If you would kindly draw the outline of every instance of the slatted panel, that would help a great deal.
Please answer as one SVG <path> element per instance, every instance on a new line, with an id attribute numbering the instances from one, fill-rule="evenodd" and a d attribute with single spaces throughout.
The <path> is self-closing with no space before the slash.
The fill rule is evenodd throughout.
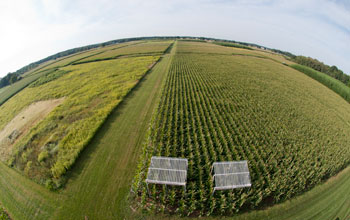
<path id="1" fill-rule="evenodd" d="M 247 161 L 231 161 L 229 162 L 215 162 L 213 165 L 215 186 L 214 191 L 217 190 L 221 190 L 238 188 L 249 187 L 251 186 L 251 182 L 250 177 Z"/>
<path id="2" fill-rule="evenodd" d="M 161 184 L 172 185 L 178 185 L 185 186 L 186 184 L 187 174 L 188 160 L 182 158 L 160 157 L 152 157 L 150 167 L 149 166 L 146 182 L 149 183 Z"/>
<path id="3" fill-rule="evenodd" d="M 235 173 L 249 172 L 248 166 L 246 161 L 239 161 L 235 162 L 215 162 L 213 165 L 215 174 Z"/>
<path id="4" fill-rule="evenodd" d="M 187 173 L 186 171 L 178 170 L 161 169 L 157 169 L 149 168 L 148 172 L 148 176 L 146 181 L 149 183 L 155 183 L 171 185 L 183 185 L 183 187 L 186 183 Z"/>
<path id="5" fill-rule="evenodd" d="M 150 167 L 155 168 L 171 169 L 180 170 L 187 170 L 188 160 L 186 159 L 179 158 L 161 157 L 152 157 L 151 159 L 151 163 Z"/>

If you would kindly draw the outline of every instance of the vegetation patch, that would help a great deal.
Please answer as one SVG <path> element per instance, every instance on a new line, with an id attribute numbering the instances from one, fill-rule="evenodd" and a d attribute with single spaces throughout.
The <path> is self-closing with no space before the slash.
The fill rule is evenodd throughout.
<path id="1" fill-rule="evenodd" d="M 43 84 L 25 89 L 0 107 L 0 129 L 4 128 L 16 115 L 32 103 L 43 100 L 55 99 L 65 97 L 64 102 L 56 108 L 43 120 L 31 129 L 31 130 L 13 145 L 13 153 L 7 161 L 10 165 L 21 171 L 31 178 L 42 184 L 45 184 L 49 188 L 56 188 L 61 186 L 64 182 L 63 176 L 66 172 L 74 163 L 80 153 L 90 140 L 109 114 L 115 107 L 147 71 L 149 66 L 158 60 L 160 56 L 148 56 L 125 59 L 105 61 L 65 67 L 60 69 L 67 73 L 52 81 L 48 81 Z"/>
<path id="2" fill-rule="evenodd" d="M 50 71 L 45 75 L 41 77 L 37 80 L 33 82 L 33 83 L 28 86 L 31 87 L 31 88 L 39 86 L 49 82 L 55 80 L 59 78 L 65 74 L 66 74 L 70 71 L 68 71 L 57 69 L 53 69 L 55 70 Z"/>
<path id="3" fill-rule="evenodd" d="M 5 210 L 0 206 L 0 220 L 11 220 L 9 216 Z"/>
<path id="4" fill-rule="evenodd" d="M 137 196 L 136 200 L 144 210 L 190 216 L 217 215 L 233 215 L 238 212 L 259 208 L 289 199 L 308 190 L 332 176 L 348 165 L 350 160 L 349 138 L 350 128 L 350 106 L 336 94 L 308 77 L 288 67 L 267 59 L 245 56 L 212 55 L 177 53 L 173 59 L 160 102 L 147 139 L 133 189 Z M 188 167 L 186 192 L 180 187 L 165 187 L 161 185 L 149 184 L 149 198 L 145 180 L 151 156 L 163 156 L 187 158 L 189 163 Z M 247 159 L 251 175 L 252 185 L 250 189 L 239 189 L 213 192 L 214 185 L 210 166 L 217 161 L 235 161 Z M 205 51 L 206 44 L 193 43 L 192 48 L 198 47 L 200 51 Z M 178 42 L 179 48 L 183 48 L 189 42 Z"/>

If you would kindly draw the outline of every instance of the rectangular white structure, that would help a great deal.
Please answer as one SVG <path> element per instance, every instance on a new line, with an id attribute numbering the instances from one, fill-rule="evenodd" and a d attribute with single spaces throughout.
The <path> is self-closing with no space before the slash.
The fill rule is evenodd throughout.
<path id="1" fill-rule="evenodd" d="M 151 158 L 150 168 L 149 166 L 146 182 L 147 184 L 150 183 L 158 184 L 173 185 L 184 186 L 186 190 L 187 171 L 188 165 L 188 160 L 183 158 L 161 157 L 155 157 L 155 156 Z"/>
<path id="2" fill-rule="evenodd" d="M 213 170 L 214 168 L 214 178 L 215 184 L 214 191 L 215 193 L 215 190 L 222 190 L 238 188 L 249 187 L 251 186 L 251 182 L 250 177 L 247 161 L 230 161 L 228 162 L 215 162 L 212 167 Z"/>
<path id="3" fill-rule="evenodd" d="M 151 159 L 150 169 L 151 168 L 161 168 L 168 169 L 183 170 L 187 170 L 188 164 L 188 160 L 186 159 L 181 158 L 165 157 L 161 157 L 153 156 Z"/>

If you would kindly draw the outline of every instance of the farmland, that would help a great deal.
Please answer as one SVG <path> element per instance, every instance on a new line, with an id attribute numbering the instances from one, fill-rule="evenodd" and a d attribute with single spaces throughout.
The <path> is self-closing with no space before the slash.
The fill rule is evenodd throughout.
<path id="1" fill-rule="evenodd" d="M 128 217 L 130 212 L 127 198 L 142 144 L 155 105 L 160 95 L 160 89 L 163 84 L 172 56 L 164 55 L 162 60 L 158 63 L 152 69 L 125 98 L 109 116 L 107 122 L 103 124 L 82 154 L 73 168 L 68 174 L 69 180 L 67 187 L 59 192 L 52 192 L 24 177 L 14 170 L 0 163 L 0 200 L 9 211 L 14 219 L 79 219 L 87 216 L 91 218 L 114 219 L 118 216 L 133 219 L 132 217 Z"/>
<path id="2" fill-rule="evenodd" d="M 74 163 L 79 154 L 87 144 L 110 113 L 148 70 L 159 58 L 159 56 L 140 56 L 132 58 L 113 60 L 63 67 L 58 70 L 54 69 L 40 78 L 1 106 L 0 115 L 0 125 L 1 129 L 20 112 L 33 103 L 44 100 L 64 98 L 64 102 L 38 124 L 33 127 L 30 131 L 13 142 L 4 155 L 9 155 L 1 160 L 19 170 L 32 179 L 53 189 L 61 187 L 65 181 L 64 175 Z"/>
<path id="3" fill-rule="evenodd" d="M 33 103 L 50 100 L 62 100 L 61 104 L 46 117 L 22 140 L 24 144 L 34 132 L 40 131 L 32 143 L 26 144 L 26 149 L 21 148 L 19 142 L 13 147 L 19 152 L 12 162 L 15 170 L 0 162 L 0 202 L 14 219 L 188 219 L 182 216 L 211 215 L 207 219 L 237 219 L 285 219 L 318 219 L 325 220 L 349 217 L 350 171 L 347 167 L 334 178 L 329 178 L 347 166 L 349 153 L 345 146 L 349 144 L 347 137 L 349 131 L 350 111 L 348 104 L 339 96 L 313 79 L 281 63 L 286 61 L 282 56 L 261 51 L 227 47 L 207 43 L 179 41 L 169 48 L 171 41 L 155 42 L 145 42 L 147 54 L 132 48 L 142 46 L 144 42 L 106 51 L 109 55 L 102 59 L 96 57 L 87 63 L 74 65 L 70 62 L 51 67 L 38 79 L 7 101 L 0 109 L 1 114 L 5 111 L 10 117 L 0 117 L 0 124 L 2 128 L 17 115 Z M 170 187 L 165 194 L 165 187 L 150 185 L 151 197 L 147 194 L 144 182 L 149 161 L 152 155 L 185 157 L 189 159 L 189 174 L 186 194 L 181 188 Z M 211 194 L 213 185 L 210 167 L 213 161 L 236 160 L 248 159 L 253 185 L 251 189 L 221 191 Z M 69 167 L 59 178 L 53 178 L 53 166 L 59 161 Z M 57 187 L 64 183 L 65 187 L 53 192 L 41 185 Z M 67 138 L 59 135 L 63 130 L 76 132 Z M 128 50 L 129 56 L 119 57 L 117 50 Z M 75 145 L 75 140 L 89 140 L 81 145 Z M 275 203 L 281 203 L 263 210 L 256 210 Z M 90 133 L 95 126 L 95 131 L 90 137 L 79 135 Z M 74 123 L 84 120 L 97 122 L 78 124 Z M 29 170 L 20 166 L 27 166 L 29 161 L 33 161 Z M 92 51 L 76 55 L 80 59 Z M 135 194 L 129 194 L 131 186 Z M 40 128 L 49 128 L 53 130 L 45 131 Z M 152 51 L 152 43 L 157 44 Z M 107 105 L 111 111 L 105 111 Z M 51 154 L 57 148 L 57 154 Z M 93 121 L 88 119 L 97 116 Z"/>
<path id="4" fill-rule="evenodd" d="M 211 53 L 214 49 L 212 45 L 196 43 L 198 47 L 197 52 L 194 43 L 179 42 L 178 51 L 173 60 L 162 96 L 144 152 L 140 174 L 136 177 L 141 206 L 147 210 L 151 209 L 163 212 L 177 212 L 183 215 L 231 215 L 242 210 L 254 209 L 263 205 L 276 203 L 287 200 L 309 189 L 338 172 L 348 164 L 350 155 L 348 134 L 350 130 L 350 106 L 334 93 L 325 88 L 315 81 L 300 73 L 272 60 L 251 56 L 236 56 Z M 151 201 L 147 196 L 144 180 L 151 155 L 189 158 L 187 188 L 186 193 L 174 187 L 166 193 L 164 187 L 151 185 Z M 213 187 L 211 164 L 216 161 L 230 161 L 232 160 L 248 160 L 253 186 L 249 189 L 242 189 L 212 193 Z"/>
<path id="5" fill-rule="evenodd" d="M 110 50 L 114 50 L 129 46 L 135 44 L 143 43 L 140 41 L 131 41 L 133 42 L 128 42 L 95 49 L 78 53 L 55 60 L 51 60 L 43 63 L 37 67 L 29 71 L 23 75 L 23 79 L 13 84 L 12 86 L 8 86 L 0 89 L 0 106 L 10 98 L 36 80 L 43 76 L 47 75 L 61 67 L 67 66 L 73 63 L 78 61 L 104 52 Z M 151 51 L 153 49 L 148 49 Z"/>

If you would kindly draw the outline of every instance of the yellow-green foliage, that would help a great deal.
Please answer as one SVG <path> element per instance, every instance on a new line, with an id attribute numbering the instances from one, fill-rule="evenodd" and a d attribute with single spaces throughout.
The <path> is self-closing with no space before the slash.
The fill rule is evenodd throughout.
<path id="1" fill-rule="evenodd" d="M 41 182 L 43 176 L 49 178 L 53 176 L 58 179 L 74 163 L 80 152 L 87 144 L 101 124 L 112 110 L 147 71 L 152 63 L 156 62 L 160 58 L 157 56 L 147 56 L 132 58 L 104 61 L 72 66 L 61 68 L 61 70 L 70 72 L 57 79 L 32 88 L 26 88 L 0 107 L 0 129 L 4 127 L 11 119 L 23 109 L 36 101 L 60 98 L 65 97 L 64 102 L 53 110 L 49 115 L 36 126 L 23 138 L 14 145 L 13 158 L 9 158 L 13 166 L 21 170 L 27 169 L 31 169 L 29 176 Z M 26 166 L 27 161 L 32 161 L 31 167 Z"/>
<path id="2" fill-rule="evenodd" d="M 0 205 L 0 220 L 10 220 L 9 216 L 8 215 L 2 207 Z"/>
<path id="3" fill-rule="evenodd" d="M 49 157 L 49 153 L 46 149 L 42 151 L 38 156 L 38 162 L 42 162 L 43 161 L 48 157 Z"/>
<path id="4" fill-rule="evenodd" d="M 124 55 L 141 54 L 152 54 L 157 53 L 161 54 L 170 46 L 173 41 L 165 41 L 155 42 L 151 41 L 153 42 L 139 43 L 141 44 L 135 44 L 117 49 L 109 50 L 105 52 L 86 58 L 79 61 L 80 62 L 86 62 L 96 60 L 106 59 L 120 56 Z"/>

